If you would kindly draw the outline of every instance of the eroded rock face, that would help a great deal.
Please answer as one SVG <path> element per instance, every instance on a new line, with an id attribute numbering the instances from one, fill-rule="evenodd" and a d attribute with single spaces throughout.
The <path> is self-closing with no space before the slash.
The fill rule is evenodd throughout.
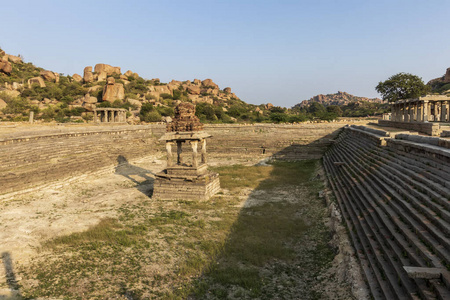
<path id="1" fill-rule="evenodd" d="M 110 65 L 104 64 L 96 64 L 94 69 L 94 73 L 95 72 L 99 74 L 102 72 L 105 72 L 108 76 L 114 74 L 114 73 L 119 74 L 121 73 L 121 71 L 120 67 L 114 67 Z"/>
<path id="2" fill-rule="evenodd" d="M 14 63 L 18 63 L 22 62 L 22 58 L 21 57 L 8 54 L 5 54 L 3 58 L 10 61 Z"/>
<path id="3" fill-rule="evenodd" d="M 113 102 L 116 100 L 123 100 L 124 98 L 124 89 L 123 84 L 115 83 L 115 79 L 112 77 L 108 77 L 107 82 L 103 90 L 103 95 L 102 100 L 104 101 Z"/>
<path id="4" fill-rule="evenodd" d="M 11 63 L 7 62 L 9 61 L 4 60 L 0 60 L 0 71 L 1 71 L 6 74 L 10 74 L 12 71 L 12 67 Z"/>
<path id="5" fill-rule="evenodd" d="M 218 85 L 213 82 L 212 79 L 206 79 L 202 81 L 202 85 L 206 87 L 211 87 L 218 88 Z"/>
<path id="6" fill-rule="evenodd" d="M 201 91 L 200 87 L 196 86 L 187 86 L 186 90 L 189 91 L 187 92 L 193 95 L 199 95 Z"/>
<path id="7" fill-rule="evenodd" d="M 39 84 L 40 87 L 46 87 L 45 83 L 42 77 L 35 77 L 28 80 L 28 86 L 30 89 L 32 85 L 35 84 Z"/>
<path id="8" fill-rule="evenodd" d="M 94 78 L 92 71 L 92 66 L 88 66 L 84 68 L 84 73 L 83 78 L 84 82 L 89 83 L 87 82 L 91 82 L 95 79 Z"/>
<path id="9" fill-rule="evenodd" d="M 42 71 L 41 70 L 40 75 L 45 81 L 50 81 L 59 82 L 59 74 L 51 71 Z"/>
<path id="10" fill-rule="evenodd" d="M 97 79 L 97 81 L 105 81 L 107 78 L 107 73 L 103 71 L 99 73 Z"/>
<path id="11" fill-rule="evenodd" d="M 444 76 L 444 82 L 446 83 L 450 83 L 450 68 L 447 68 L 446 73 Z"/>
<path id="12" fill-rule="evenodd" d="M 230 94 L 231 92 L 231 88 L 230 87 L 226 87 L 224 90 L 225 93 Z"/>
<path id="13" fill-rule="evenodd" d="M 123 74 L 127 77 L 124 79 L 128 79 L 128 77 L 138 78 L 140 76 L 136 73 L 135 73 L 130 70 L 129 70 Z"/>
<path id="14" fill-rule="evenodd" d="M 72 75 L 73 80 L 77 82 L 80 82 L 84 79 L 78 74 L 73 74 L 73 77 Z"/>

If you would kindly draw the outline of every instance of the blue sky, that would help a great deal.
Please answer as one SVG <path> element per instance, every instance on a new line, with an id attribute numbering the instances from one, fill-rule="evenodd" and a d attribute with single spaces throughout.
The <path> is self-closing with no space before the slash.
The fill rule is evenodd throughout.
<path id="1" fill-rule="evenodd" d="M 129 69 L 148 79 L 159 77 L 164 83 L 173 80 L 213 79 L 222 89 L 228 86 L 244 101 L 256 104 L 271 102 L 275 105 L 290 107 L 315 95 L 345 91 L 358 96 L 373 97 L 379 96 L 374 89 L 378 82 L 398 72 L 406 72 L 418 75 L 425 81 L 441 76 L 450 65 L 450 40 L 448 35 L 450 8 L 450 0 L 399 0 L 283 1 L 246 0 L 210 1 L 3 1 L 2 8 L 0 47 L 10 54 L 22 54 L 26 61 L 47 69 L 65 74 L 82 73 L 85 66 L 93 66 L 99 62 L 121 67 L 123 72 Z"/>

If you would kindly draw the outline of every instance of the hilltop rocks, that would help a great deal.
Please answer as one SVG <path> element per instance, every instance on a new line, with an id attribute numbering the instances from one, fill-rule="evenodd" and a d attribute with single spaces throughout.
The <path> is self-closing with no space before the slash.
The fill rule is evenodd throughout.
<path id="1" fill-rule="evenodd" d="M 271 103 L 267 103 L 264 107 L 266 110 L 269 110 L 275 106 Z"/>
<path id="2" fill-rule="evenodd" d="M 84 72 L 83 79 L 85 83 L 91 82 L 95 79 L 94 78 L 92 70 L 92 66 L 88 66 L 84 68 Z"/>
<path id="3" fill-rule="evenodd" d="M 8 61 L 0 59 L 0 71 L 1 71 L 6 74 L 10 74 L 12 71 L 12 67 L 11 63 L 8 62 Z"/>
<path id="4" fill-rule="evenodd" d="M 130 70 L 129 70 L 123 74 L 126 76 L 125 80 L 129 79 L 127 78 L 129 77 L 136 78 L 136 79 L 140 76 L 136 73 L 134 73 Z"/>
<path id="5" fill-rule="evenodd" d="M 42 77 L 35 77 L 28 80 L 28 87 L 31 88 L 33 84 L 39 84 L 40 87 L 46 87 L 46 86 Z"/>
<path id="6" fill-rule="evenodd" d="M 187 92 L 193 95 L 198 95 L 202 92 L 201 91 L 200 87 L 196 86 L 187 86 L 186 90 L 189 91 Z"/>
<path id="7" fill-rule="evenodd" d="M 202 85 L 205 87 L 210 87 L 217 88 L 218 90 L 218 85 L 213 82 L 212 79 L 206 79 L 202 81 Z"/>
<path id="8" fill-rule="evenodd" d="M 446 83 L 450 83 L 450 68 L 447 68 L 446 73 L 444 76 L 443 82 Z"/>
<path id="9" fill-rule="evenodd" d="M 5 54 L 3 57 L 3 59 L 7 60 L 8 62 L 8 60 L 14 63 L 18 63 L 22 62 L 22 58 L 21 57 L 8 54 Z"/>
<path id="10" fill-rule="evenodd" d="M 42 71 L 41 70 L 40 75 L 44 80 L 49 81 L 53 81 L 57 83 L 59 82 L 59 74 L 55 72 L 49 71 Z"/>
<path id="11" fill-rule="evenodd" d="M 85 99 L 83 99 L 85 103 L 93 104 L 98 102 L 97 98 L 95 97 L 90 96 L 90 95 L 91 94 L 87 93 L 84 98 Z"/>
<path id="12" fill-rule="evenodd" d="M 83 80 L 83 76 L 82 78 L 79 74 L 73 74 L 72 79 L 73 77 L 73 80 L 77 82 L 81 82 Z"/>
<path id="13" fill-rule="evenodd" d="M 107 78 L 107 73 L 103 71 L 101 72 L 97 75 L 97 81 L 105 81 Z"/>
<path id="14" fill-rule="evenodd" d="M 104 72 L 109 76 L 115 73 L 117 74 L 121 74 L 121 70 L 120 67 L 114 67 L 110 65 L 104 64 L 96 64 L 94 69 L 94 73 L 95 72 L 99 74 L 103 72 Z"/>
<path id="15" fill-rule="evenodd" d="M 115 83 L 115 79 L 112 77 L 108 77 L 107 82 L 103 90 L 103 95 L 102 100 L 104 101 L 113 102 L 116 100 L 120 100 L 124 99 L 124 89 L 123 84 Z"/>
<path id="16" fill-rule="evenodd" d="M 224 90 L 225 93 L 230 94 L 231 92 L 231 88 L 230 87 L 226 87 Z"/>
<path id="17" fill-rule="evenodd" d="M 337 105 L 341 106 L 346 105 L 353 102 L 360 103 L 364 102 L 377 103 L 383 103 L 382 99 L 376 98 L 371 98 L 361 97 L 355 96 L 345 92 L 339 91 L 334 94 L 328 94 L 326 95 L 320 94 L 313 97 L 308 100 L 305 100 L 298 104 L 293 107 L 308 107 L 311 103 L 316 102 L 323 104 L 324 106 L 333 105 Z"/>

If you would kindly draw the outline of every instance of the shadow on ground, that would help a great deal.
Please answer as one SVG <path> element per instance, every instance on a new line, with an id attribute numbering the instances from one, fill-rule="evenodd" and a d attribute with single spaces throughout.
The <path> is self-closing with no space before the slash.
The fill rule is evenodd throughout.
<path id="1" fill-rule="evenodd" d="M 8 288 L 10 291 L 9 295 L 0 295 L 0 300 L 11 300 L 22 299 L 21 294 L 19 289 L 19 285 L 16 279 L 16 274 L 13 267 L 13 264 L 11 256 L 9 252 L 3 252 L 1 256 L 6 277 L 6 281 Z"/>
<path id="2" fill-rule="evenodd" d="M 117 156 L 117 161 L 118 165 L 115 168 L 115 174 L 123 176 L 131 181 L 136 184 L 136 187 L 140 192 L 149 197 L 151 197 L 153 193 L 154 173 L 149 170 L 130 164 L 126 157 L 122 155 Z"/>
<path id="3" fill-rule="evenodd" d="M 330 245 L 331 233 L 325 222 L 328 216 L 325 201 L 317 196 L 323 187 L 323 180 L 317 172 L 323 153 L 330 144 L 332 139 L 337 136 L 339 130 L 308 145 L 292 145 L 271 156 L 276 160 L 266 167 L 271 166 L 270 174 L 250 193 L 232 227 L 225 244 L 215 259 L 203 269 L 203 274 L 192 283 L 189 299 L 327 299 L 329 290 L 342 299 L 351 299 L 350 287 L 332 281 L 327 273 L 331 266 L 336 251 Z M 242 168 L 243 178 L 252 176 L 249 169 Z"/>

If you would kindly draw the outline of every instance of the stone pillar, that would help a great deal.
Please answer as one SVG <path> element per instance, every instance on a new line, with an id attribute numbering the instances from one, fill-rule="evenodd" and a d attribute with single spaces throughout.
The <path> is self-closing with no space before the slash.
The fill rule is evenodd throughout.
<path id="1" fill-rule="evenodd" d="M 411 122 L 415 121 L 414 110 L 415 112 L 415 102 L 411 103 L 410 102 L 409 113 L 409 122 Z"/>
<path id="2" fill-rule="evenodd" d="M 115 122 L 114 116 L 114 112 L 112 109 L 111 113 L 110 122 Z"/>
<path id="3" fill-rule="evenodd" d="M 198 157 L 197 159 L 198 153 L 198 140 L 193 140 L 192 142 L 191 140 L 192 151 L 193 149 L 192 160 L 192 166 L 195 168 L 199 167 L 198 166 Z"/>
<path id="4" fill-rule="evenodd" d="M 403 105 L 403 120 L 404 122 L 408 122 L 409 120 L 408 115 L 409 117 L 409 103 L 408 103 L 405 101 Z"/>
<path id="5" fill-rule="evenodd" d="M 201 150 L 201 161 L 204 165 L 205 164 L 207 163 L 206 150 L 206 139 L 203 139 L 201 142 L 202 147 Z"/>
<path id="6" fill-rule="evenodd" d="M 34 120 L 34 111 L 30 111 L 29 119 L 29 123 L 32 124 Z"/>
<path id="7" fill-rule="evenodd" d="M 166 142 L 167 159 L 167 166 L 170 167 L 173 165 L 172 154 L 172 143 L 167 141 Z"/>
<path id="8" fill-rule="evenodd" d="M 181 164 L 183 163 L 182 156 L 182 143 L 181 141 L 177 141 L 177 164 Z"/>
<path id="9" fill-rule="evenodd" d="M 450 101 L 446 101 L 445 105 L 446 109 L 446 121 L 449 122 L 450 122 Z"/>
<path id="10" fill-rule="evenodd" d="M 104 122 L 107 123 L 108 121 L 108 111 L 106 110 L 102 113 L 104 113 Z"/>
<path id="11" fill-rule="evenodd" d="M 98 121 L 97 111 L 94 109 L 94 114 L 93 119 L 94 123 L 97 123 Z"/>
<path id="12" fill-rule="evenodd" d="M 423 112 L 422 117 L 423 115 L 422 120 L 424 122 L 428 122 L 428 116 L 429 108 L 428 101 L 424 101 L 423 104 Z"/>
<path id="13" fill-rule="evenodd" d="M 395 121 L 396 116 L 395 113 L 395 104 L 392 103 L 390 106 L 391 106 L 391 121 Z"/>

